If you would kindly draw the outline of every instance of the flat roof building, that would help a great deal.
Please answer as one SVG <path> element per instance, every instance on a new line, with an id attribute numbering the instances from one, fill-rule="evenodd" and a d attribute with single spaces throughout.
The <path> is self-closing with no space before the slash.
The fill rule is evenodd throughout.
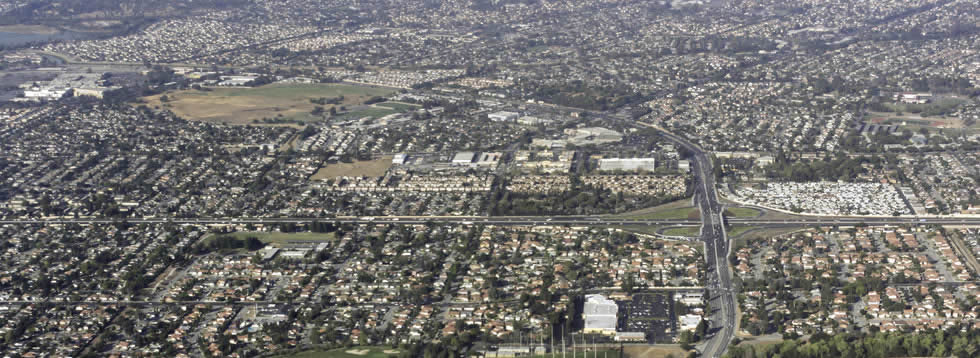
<path id="1" fill-rule="evenodd" d="M 691 331 L 696 329 L 698 324 L 701 322 L 702 318 L 700 315 L 692 314 L 683 315 L 678 318 L 680 328 L 679 326 L 680 331 L 692 330 Z"/>
<path id="2" fill-rule="evenodd" d="M 398 153 L 400 154 L 395 154 L 392 159 L 392 164 L 395 165 L 404 165 L 407 159 L 407 155 L 402 153 Z"/>
<path id="3" fill-rule="evenodd" d="M 473 162 L 476 157 L 476 153 L 472 152 L 458 152 L 454 157 L 452 161 L 452 165 L 467 165 Z"/>
<path id="4" fill-rule="evenodd" d="M 488 117 L 491 121 L 498 122 L 512 122 L 516 120 L 520 114 L 512 112 L 505 111 L 502 111 L 489 114 Z"/>
<path id="5" fill-rule="evenodd" d="M 497 165 L 502 157 L 502 153 L 498 152 L 491 152 L 487 153 L 483 153 L 477 158 L 479 158 L 476 163 L 479 166 L 488 166 L 493 167 Z"/>
<path id="6" fill-rule="evenodd" d="M 599 159 L 599 171 L 634 171 L 638 170 L 653 171 L 655 170 L 655 158 L 630 158 L 626 159 L 620 158 L 614 159 Z"/>
<path id="7" fill-rule="evenodd" d="M 678 169 L 682 172 L 686 173 L 691 171 L 690 165 L 690 161 L 686 160 L 679 160 L 678 163 Z"/>
<path id="8" fill-rule="evenodd" d="M 616 333 L 618 306 L 615 302 L 601 295 L 595 294 L 590 294 L 585 296 L 585 300 L 583 312 L 584 329 L 583 333 L 597 333 L 607 335 L 615 335 Z"/>

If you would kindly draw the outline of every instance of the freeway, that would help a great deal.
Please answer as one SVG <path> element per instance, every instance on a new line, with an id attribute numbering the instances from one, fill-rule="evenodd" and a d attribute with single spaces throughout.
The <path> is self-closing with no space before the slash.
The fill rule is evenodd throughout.
<path id="1" fill-rule="evenodd" d="M 118 223 L 141 224 L 162 224 L 166 223 L 181 224 L 216 225 L 255 224 L 280 224 L 284 223 L 305 224 L 316 222 L 343 224 L 405 224 L 410 225 L 435 223 L 441 224 L 488 225 L 562 225 L 585 226 L 629 226 L 634 225 L 657 226 L 701 226 L 701 220 L 683 219 L 624 219 L 608 216 L 583 217 L 579 216 L 555 216 L 487 217 L 483 216 L 427 217 L 386 216 L 378 217 L 301 218 L 297 217 L 277 218 L 85 218 L 18 218 L 0 219 L 0 224 L 113 224 Z M 836 226 L 871 225 L 943 225 L 980 226 L 980 217 L 934 217 L 924 218 L 902 217 L 802 217 L 787 219 L 744 218 L 729 218 L 717 219 L 720 224 L 765 227 Z"/>
<path id="2" fill-rule="evenodd" d="M 712 333 L 701 346 L 701 356 L 716 358 L 723 355 L 734 336 L 734 327 L 736 322 L 735 295 L 732 285 L 728 259 L 729 245 L 725 223 L 725 219 L 722 214 L 723 209 L 718 199 L 710 159 L 702 149 L 683 138 L 651 125 L 658 130 L 668 139 L 692 153 L 691 164 L 695 178 L 695 198 L 701 212 L 702 224 L 700 237 L 703 242 L 707 272 L 707 295 L 714 312 L 709 312 Z"/>
<path id="3" fill-rule="evenodd" d="M 180 224 L 219 225 L 252 224 L 282 224 L 286 223 L 305 224 L 316 222 L 342 224 L 387 224 L 420 225 L 433 223 L 442 224 L 487 225 L 568 225 L 591 226 L 638 225 L 700 226 L 700 222 L 696 220 L 678 219 L 642 220 L 589 217 L 461 217 L 389 217 L 335 218 L 70 218 L 24 219 L 20 218 L 0 219 L 0 224 L 114 224 L 118 223 L 139 224 L 163 224 L 167 223 Z"/>

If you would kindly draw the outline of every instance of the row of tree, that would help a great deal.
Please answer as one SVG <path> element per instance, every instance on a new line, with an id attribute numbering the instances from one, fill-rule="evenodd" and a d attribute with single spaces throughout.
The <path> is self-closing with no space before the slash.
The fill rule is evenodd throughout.
<path id="1" fill-rule="evenodd" d="M 946 331 L 935 330 L 918 333 L 903 332 L 851 333 L 842 333 L 830 336 L 822 333 L 815 334 L 807 340 L 787 340 L 780 344 L 769 346 L 751 345 L 730 347 L 726 357 L 733 358 L 823 358 L 827 357 L 852 358 L 867 357 L 874 358 L 897 357 L 957 357 L 961 358 L 976 357 L 980 352 L 980 329 L 954 328 Z"/>

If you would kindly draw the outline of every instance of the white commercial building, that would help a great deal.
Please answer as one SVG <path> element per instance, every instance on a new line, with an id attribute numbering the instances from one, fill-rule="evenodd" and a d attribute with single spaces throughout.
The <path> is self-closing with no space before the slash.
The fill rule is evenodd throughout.
<path id="1" fill-rule="evenodd" d="M 655 158 L 629 158 L 627 159 L 618 158 L 614 159 L 599 159 L 599 169 L 602 171 L 634 171 L 638 170 L 653 171 L 655 170 Z"/>
<path id="2" fill-rule="evenodd" d="M 499 152 L 492 152 L 490 153 L 482 153 L 478 158 L 475 165 L 481 166 L 494 167 L 498 165 L 503 154 Z"/>
<path id="3" fill-rule="evenodd" d="M 679 171 L 686 173 L 691 171 L 690 162 L 691 161 L 685 160 L 679 160 L 678 163 L 678 167 Z"/>
<path id="4" fill-rule="evenodd" d="M 512 112 L 503 111 L 497 112 L 489 114 L 488 117 L 491 121 L 498 122 L 515 122 L 519 115 L 520 114 Z"/>
<path id="5" fill-rule="evenodd" d="M 682 293 L 679 292 L 674 294 L 674 301 L 683 304 L 687 306 L 701 306 L 703 303 L 703 293 L 694 292 L 690 292 Z"/>
<path id="6" fill-rule="evenodd" d="M 454 157 L 452 161 L 452 165 L 467 165 L 472 164 L 476 156 L 476 153 L 472 152 L 458 152 Z"/>
<path id="7" fill-rule="evenodd" d="M 607 335 L 616 335 L 616 330 L 618 307 L 615 302 L 601 295 L 595 294 L 590 294 L 585 296 L 585 300 L 583 312 L 584 329 L 583 333 L 597 333 Z"/>
<path id="8" fill-rule="evenodd" d="M 392 164 L 395 165 L 404 165 L 407 159 L 407 155 L 402 153 L 398 153 L 400 154 L 395 154 L 392 159 Z"/>
<path id="9" fill-rule="evenodd" d="M 702 319 L 701 315 L 690 314 L 686 315 L 679 316 L 679 326 L 680 331 L 695 330 Z"/>

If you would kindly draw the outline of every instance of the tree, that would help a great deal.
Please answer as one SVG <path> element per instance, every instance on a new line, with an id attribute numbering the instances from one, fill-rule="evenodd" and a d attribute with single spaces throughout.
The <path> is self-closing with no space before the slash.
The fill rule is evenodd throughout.
<path id="1" fill-rule="evenodd" d="M 697 326 L 694 332 L 695 340 L 700 341 L 706 338 L 707 329 L 708 329 L 707 321 L 703 319 L 702 319 Z"/>
<path id="2" fill-rule="evenodd" d="M 682 332 L 678 338 L 679 343 L 681 348 L 685 350 L 691 350 L 693 347 L 691 343 L 695 341 L 694 336 L 692 332 L 688 330 Z"/>

